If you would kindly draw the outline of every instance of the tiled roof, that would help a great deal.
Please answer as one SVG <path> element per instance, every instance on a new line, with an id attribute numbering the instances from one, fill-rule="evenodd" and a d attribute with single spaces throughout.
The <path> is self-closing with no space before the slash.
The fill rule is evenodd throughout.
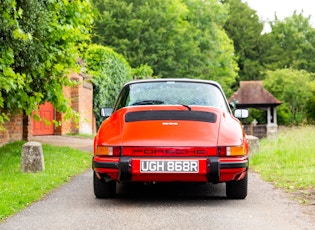
<path id="1" fill-rule="evenodd" d="M 267 105 L 274 105 L 276 106 L 282 104 L 282 102 L 276 98 L 263 87 L 262 82 L 263 81 L 241 81 L 240 84 L 240 88 L 230 97 L 228 101 L 231 102 L 237 100 L 237 105 L 241 106 L 244 105 L 251 105 L 253 106 L 258 105 L 256 106 L 262 105 L 260 106 Z"/>

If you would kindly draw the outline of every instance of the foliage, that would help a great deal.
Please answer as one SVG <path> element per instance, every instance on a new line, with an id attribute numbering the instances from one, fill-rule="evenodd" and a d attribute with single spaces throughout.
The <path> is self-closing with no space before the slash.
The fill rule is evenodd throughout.
<path id="1" fill-rule="evenodd" d="M 43 145 L 44 158 L 45 162 L 45 171 L 37 173 L 23 173 L 20 171 L 21 155 L 22 146 L 25 142 L 14 142 L 0 147 L 0 220 L 1 220 L 17 212 L 31 204 L 33 202 L 41 198 L 51 190 L 70 180 L 71 177 L 84 171 L 90 166 L 91 154 L 87 153 L 67 147 L 55 147 L 48 145 Z"/>
<path id="2" fill-rule="evenodd" d="M 235 80 L 237 67 L 234 58 L 234 52 L 232 43 L 222 28 L 227 16 L 227 11 L 225 7 L 214 0 L 167 0 L 163 1 L 157 0 L 146 1 L 126 0 L 119 0 L 115 1 L 107 0 L 93 0 L 94 4 L 97 8 L 100 16 L 96 20 L 94 42 L 111 47 L 126 58 L 132 67 L 140 66 L 142 64 L 146 64 L 152 67 L 154 74 L 159 77 L 171 77 L 198 78 L 218 80 L 222 85 L 225 90 L 229 93 L 229 87 Z"/>
<path id="3" fill-rule="evenodd" d="M 264 55 L 264 65 L 270 70 L 274 70 L 278 69 L 289 68 L 301 70 L 305 70 L 309 72 L 315 72 L 315 62 L 309 60 L 313 60 L 315 49 L 315 29 L 311 26 L 310 22 L 310 18 L 305 18 L 302 13 L 298 14 L 296 12 L 290 17 L 288 17 L 281 21 L 276 18 L 273 22 L 270 23 L 272 30 L 269 34 L 264 35 L 264 39 L 268 42 L 268 46 Z"/>
<path id="4" fill-rule="evenodd" d="M 263 30 L 263 23 L 259 21 L 256 11 L 250 8 L 247 3 L 244 3 L 240 0 L 222 0 L 223 3 L 229 5 L 229 17 L 227 21 L 224 26 L 224 28 L 229 36 L 233 41 L 234 45 L 235 53 L 238 58 L 239 76 L 240 80 L 258 80 L 262 79 L 261 72 L 263 70 L 263 66 L 261 65 L 262 43 L 261 34 Z"/>
<path id="5" fill-rule="evenodd" d="M 253 121 L 256 120 L 257 124 L 266 124 L 267 122 L 266 111 L 265 111 L 261 109 L 249 108 L 249 117 L 241 120 L 242 124 L 244 125 L 248 125 L 252 124 Z"/>
<path id="6" fill-rule="evenodd" d="M 76 70 L 78 58 L 81 50 L 90 37 L 89 32 L 93 21 L 92 8 L 89 0 L 76 0 L 72 1 L 68 0 L 52 0 L 48 1 L 30 0 L 1 0 L 0 9 L 0 103 L 0 110 L 8 112 L 24 112 L 29 115 L 42 103 L 46 101 L 50 101 L 58 111 L 72 113 L 62 92 L 62 87 L 71 84 L 67 76 L 69 69 Z M 3 114 L 0 114 L 0 121 L 3 121 Z"/>
<path id="7" fill-rule="evenodd" d="M 267 71 L 265 80 L 263 82 L 266 89 L 283 103 L 282 105 L 277 108 L 278 112 L 278 118 L 279 124 L 298 124 L 304 121 L 306 114 L 307 100 L 312 96 L 311 91 L 310 80 L 311 74 L 305 71 L 301 70 L 285 69 L 280 70 L 272 71 Z"/>
<path id="8" fill-rule="evenodd" d="M 306 104 L 306 114 L 309 122 L 315 123 L 315 80 L 314 80 L 310 82 L 311 94 L 311 96 L 307 99 Z"/>
<path id="9" fill-rule="evenodd" d="M 230 5 L 230 16 L 225 25 L 228 34 L 233 39 L 236 53 L 238 57 L 240 80 L 254 80 L 267 78 L 265 82 L 266 88 L 275 96 L 283 102 L 282 106 L 277 107 L 278 121 L 279 124 L 297 124 L 302 122 L 314 120 L 315 93 L 314 88 L 310 88 L 314 79 L 315 67 L 313 56 L 315 49 L 315 30 L 310 24 L 310 18 L 303 17 L 302 13 L 298 14 L 295 11 L 292 16 L 288 17 L 281 21 L 275 16 L 275 20 L 270 22 L 272 32 L 261 34 L 263 25 L 259 22 L 255 11 L 249 9 L 248 5 L 239 1 L 223 0 L 221 2 Z M 256 118 L 256 120 L 263 120 L 264 117 L 262 113 Z M 245 121 L 250 123 L 250 118 Z"/>
<path id="10" fill-rule="evenodd" d="M 102 117 L 100 117 L 99 113 L 99 109 L 103 107 L 113 107 L 116 98 L 121 88 L 124 84 L 132 79 L 132 70 L 127 61 L 119 54 L 114 51 L 108 47 L 104 47 L 100 45 L 90 45 L 87 50 L 85 56 L 86 67 L 89 74 L 93 76 L 93 109 L 96 117 L 97 125 L 98 127 L 102 121 Z"/>
<path id="11" fill-rule="evenodd" d="M 153 71 L 151 67 L 147 65 L 140 65 L 139 67 L 135 68 L 132 69 L 132 73 L 133 79 L 145 79 L 149 78 L 153 75 Z"/>

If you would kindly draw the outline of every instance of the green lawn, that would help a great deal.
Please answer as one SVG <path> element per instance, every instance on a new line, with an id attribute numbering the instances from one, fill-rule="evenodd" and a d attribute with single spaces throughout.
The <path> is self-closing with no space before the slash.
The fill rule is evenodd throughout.
<path id="1" fill-rule="evenodd" d="M 26 142 L 16 142 L 0 147 L 0 221 L 24 208 L 33 202 L 41 198 L 50 191 L 68 181 L 71 177 L 87 170 L 91 165 L 91 153 L 84 152 L 67 147 L 58 147 L 47 145 L 43 145 L 44 158 L 45 164 L 45 171 L 37 173 L 22 173 L 20 169 L 21 165 L 21 161 L 22 145 Z"/>
<path id="2" fill-rule="evenodd" d="M 260 149 L 259 153 L 255 153 L 251 158 L 250 164 L 251 168 L 260 173 L 263 179 L 272 182 L 277 186 L 285 189 L 289 191 L 306 190 L 315 190 L 315 126 L 302 126 L 304 127 L 281 128 L 277 139 L 273 141 L 266 139 L 260 140 Z"/>

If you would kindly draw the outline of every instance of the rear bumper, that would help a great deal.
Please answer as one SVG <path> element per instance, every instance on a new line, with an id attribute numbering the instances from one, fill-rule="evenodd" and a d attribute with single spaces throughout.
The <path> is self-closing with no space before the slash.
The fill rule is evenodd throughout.
<path id="1" fill-rule="evenodd" d="M 113 180 L 125 182 L 138 181 L 149 182 L 153 181 L 160 182 L 185 181 L 186 182 L 211 182 L 216 183 L 237 180 L 242 179 L 246 173 L 249 165 L 248 156 L 240 157 L 214 157 L 192 158 L 187 159 L 179 158 L 172 159 L 168 158 L 158 158 L 158 160 L 194 160 L 199 162 L 199 168 L 198 172 L 191 172 L 187 173 L 183 172 L 171 172 L 173 173 L 165 172 L 161 173 L 157 172 L 151 173 L 144 173 L 140 171 L 140 160 L 156 160 L 156 158 L 146 158 L 124 157 L 101 157 L 93 156 L 92 165 L 93 170 L 100 174 L 104 174 L 108 176 Z"/>

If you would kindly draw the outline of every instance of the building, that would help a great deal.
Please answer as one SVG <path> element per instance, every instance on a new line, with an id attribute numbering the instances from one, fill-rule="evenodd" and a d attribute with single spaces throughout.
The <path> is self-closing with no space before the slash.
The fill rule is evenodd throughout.
<path id="1" fill-rule="evenodd" d="M 49 102 L 47 102 L 39 107 L 39 114 L 43 119 L 37 121 L 31 116 L 27 116 L 22 114 L 12 115 L 9 117 L 11 121 L 6 121 L 4 125 L 4 130 L 0 130 L 0 145 L 7 144 L 5 143 L 21 140 L 30 140 L 33 136 L 40 135 L 54 135 L 77 134 L 94 134 L 96 131 L 95 118 L 93 112 L 93 87 L 91 83 L 87 82 L 84 75 L 77 74 L 72 72 L 69 77 L 73 80 L 80 82 L 79 86 L 69 87 L 64 87 L 63 92 L 67 99 L 69 99 L 71 108 L 80 114 L 80 120 L 77 124 L 72 120 L 65 119 L 64 114 L 58 113 Z M 53 120 L 57 121 L 61 125 L 54 125 Z"/>
<path id="2" fill-rule="evenodd" d="M 229 103 L 234 103 L 237 108 L 253 108 L 260 109 L 266 111 L 267 123 L 268 124 L 257 126 L 256 129 L 264 130 L 266 131 L 260 131 L 255 133 L 248 133 L 256 127 L 251 127 L 245 126 L 245 130 L 247 134 L 249 134 L 260 137 L 264 137 L 270 135 L 272 135 L 277 132 L 277 114 L 276 107 L 282 104 L 282 102 L 276 98 L 269 92 L 264 88 L 261 81 L 240 81 L 240 88 L 228 99 Z"/>

